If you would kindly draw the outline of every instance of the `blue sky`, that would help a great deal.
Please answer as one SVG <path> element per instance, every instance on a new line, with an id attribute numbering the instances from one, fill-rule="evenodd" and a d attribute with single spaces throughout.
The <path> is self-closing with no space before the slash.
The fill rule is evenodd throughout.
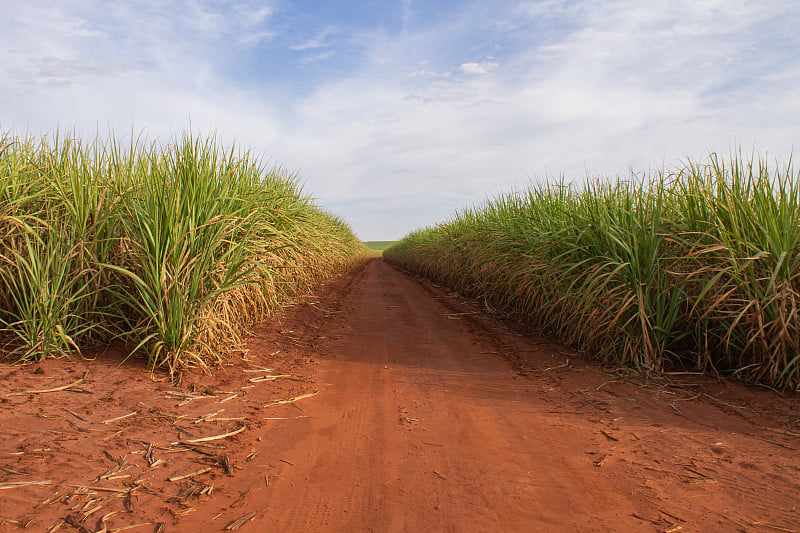
<path id="1" fill-rule="evenodd" d="M 463 1 L 198 1 L 0 0 L 0 50 L 0 128 L 46 134 L 58 126 L 72 128 L 87 137 L 111 128 L 118 132 L 145 130 L 150 138 L 168 139 L 190 127 L 196 132 L 215 132 L 224 143 L 236 141 L 300 176 L 305 188 L 323 206 L 346 219 L 364 240 L 392 239 L 447 218 L 454 210 L 483 201 L 485 197 L 547 179 L 624 174 L 737 148 L 767 154 L 771 160 L 785 161 L 800 141 L 800 6 L 796 0 L 623 1 L 619 0 Z"/>

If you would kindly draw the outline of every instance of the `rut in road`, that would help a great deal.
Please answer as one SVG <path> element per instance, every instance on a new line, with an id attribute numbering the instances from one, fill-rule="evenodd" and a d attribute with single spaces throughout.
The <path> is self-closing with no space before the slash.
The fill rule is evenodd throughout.
<path id="1" fill-rule="evenodd" d="M 749 499 L 749 521 L 765 518 L 790 525 L 794 511 L 769 513 L 778 504 L 763 492 L 775 482 L 770 472 L 736 493 L 738 470 L 713 476 L 721 484 L 688 484 L 676 464 L 682 451 L 691 455 L 719 437 L 720 426 L 680 419 L 682 434 L 670 432 L 646 413 L 633 411 L 650 403 L 599 400 L 590 392 L 567 391 L 558 384 L 562 378 L 546 371 L 564 361 L 564 349 L 543 340 L 517 335 L 489 317 L 488 328 L 452 305 L 448 293 L 402 274 L 379 259 L 360 269 L 341 303 L 339 330 L 319 337 L 326 344 L 310 355 L 319 361 L 315 382 L 321 393 L 297 405 L 297 413 L 303 416 L 267 431 L 262 438 L 263 453 L 279 458 L 265 484 L 263 471 L 247 470 L 251 490 L 241 511 L 257 511 L 259 518 L 240 529 L 256 531 L 662 531 L 685 524 L 704 530 L 723 530 L 732 524 L 720 510 L 740 508 L 743 499 Z M 518 352 L 532 352 L 541 364 L 537 380 L 519 375 L 498 351 L 503 342 Z M 609 379 L 585 370 L 571 373 L 599 391 Z M 656 407 L 661 418 L 677 417 L 666 405 Z M 662 454 L 667 462 L 645 458 L 651 451 Z M 631 397 L 640 393 L 629 387 L 621 392 Z M 797 465 L 796 453 L 789 462 Z"/>

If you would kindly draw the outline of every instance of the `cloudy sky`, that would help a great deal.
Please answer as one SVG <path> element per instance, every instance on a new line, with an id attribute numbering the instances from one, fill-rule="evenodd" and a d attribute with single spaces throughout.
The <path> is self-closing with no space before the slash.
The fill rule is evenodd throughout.
<path id="1" fill-rule="evenodd" d="M 486 197 L 547 179 L 624 174 L 740 147 L 783 160 L 800 144 L 800 6 L 796 0 L 491 0 L 256 1 L 126 0 L 0 0 L 0 129 L 46 134 L 58 126 L 76 129 L 84 138 L 112 128 L 118 133 L 144 130 L 150 139 L 169 139 L 190 127 L 196 132 L 214 132 L 225 143 L 235 142 L 300 175 L 306 191 L 328 209 L 348 220 L 362 240 L 397 239 L 411 230 L 443 220 L 457 209 L 483 201 Z"/>

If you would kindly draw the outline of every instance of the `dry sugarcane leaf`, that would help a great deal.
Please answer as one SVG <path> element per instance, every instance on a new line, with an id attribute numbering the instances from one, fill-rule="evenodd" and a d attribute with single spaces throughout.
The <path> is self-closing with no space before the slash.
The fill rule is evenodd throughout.
<path id="1" fill-rule="evenodd" d="M 222 467 L 226 475 L 233 476 L 233 466 L 228 456 L 218 456 L 217 461 Z"/>
<path id="2" fill-rule="evenodd" d="M 82 421 L 87 422 L 88 422 L 88 419 L 68 409 L 62 407 L 62 411 L 63 410 L 69 414 Z"/>
<path id="3" fill-rule="evenodd" d="M 91 530 L 82 525 L 80 521 L 76 517 L 72 515 L 68 515 L 62 520 L 66 523 L 77 530 L 80 533 L 93 533 Z"/>
<path id="4" fill-rule="evenodd" d="M 76 381 L 72 383 L 62 386 L 50 389 L 37 390 L 33 390 L 14 392 L 5 395 L 8 396 L 26 395 L 33 394 L 40 394 L 54 392 L 62 391 L 70 388 L 82 382 L 84 378 L 81 378 Z"/>
<path id="5" fill-rule="evenodd" d="M 56 533 L 61 527 L 64 523 L 65 523 L 63 519 L 59 519 L 47 532 L 48 533 Z"/>
<path id="6" fill-rule="evenodd" d="M 125 509 L 129 512 L 133 512 L 134 508 L 133 503 L 133 490 L 135 489 L 131 488 L 128 492 L 124 498 L 123 502 Z"/>
<path id="7" fill-rule="evenodd" d="M 178 481 L 199 475 L 212 471 L 211 466 L 203 469 L 183 475 L 170 477 L 167 481 L 173 482 Z"/>
<path id="8" fill-rule="evenodd" d="M 36 481 L 14 482 L 10 482 L 0 483 L 0 490 L 15 488 L 26 486 L 35 485 L 47 485 L 52 482 L 49 480 L 42 481 Z"/>
<path id="9" fill-rule="evenodd" d="M 292 398 L 281 400 L 276 401 L 269 404 L 265 404 L 264 407 L 268 407 L 278 405 L 293 403 L 299 400 L 303 399 L 317 395 L 320 391 L 315 391 L 315 392 L 298 396 Z"/>
<path id="10" fill-rule="evenodd" d="M 612 441 L 619 441 L 619 439 L 611 435 L 605 431 L 604 430 L 600 430 L 601 433 L 608 439 Z"/>
<path id="11" fill-rule="evenodd" d="M 199 493 L 203 490 L 203 485 L 200 483 L 196 483 L 190 480 L 189 484 L 179 491 L 175 496 L 171 497 L 166 501 L 171 502 L 183 502 L 189 498 Z"/>
<path id="12" fill-rule="evenodd" d="M 203 415 L 194 420 L 195 425 L 196 424 L 202 422 L 207 421 L 212 418 L 216 415 L 221 413 L 225 411 L 225 409 L 224 408 L 211 413 L 209 413 L 205 415 Z"/>
<path id="13" fill-rule="evenodd" d="M 151 441 L 148 446 L 146 451 L 144 455 L 144 457 L 148 464 L 152 467 L 155 462 L 155 460 L 153 456 L 153 451 L 154 445 Z"/>
<path id="14" fill-rule="evenodd" d="M 235 520 L 227 525 L 224 529 L 226 531 L 230 531 L 235 530 L 254 518 L 257 512 L 253 512 L 245 515 Z"/>
<path id="15" fill-rule="evenodd" d="M 0 470 L 1 470 L 9 474 L 18 475 L 29 475 L 29 473 L 27 472 L 14 470 L 3 466 L 0 466 Z"/>
<path id="16" fill-rule="evenodd" d="M 127 526 L 120 527 L 109 531 L 109 533 L 119 533 L 128 530 L 145 526 L 150 525 L 152 525 L 151 521 L 146 523 L 143 523 L 135 524 Z"/>
<path id="17" fill-rule="evenodd" d="M 127 493 L 129 489 L 121 489 L 106 487 L 88 486 L 84 486 L 72 485 L 72 487 L 79 489 L 102 492 L 125 493 Z"/>
<path id="18" fill-rule="evenodd" d="M 246 426 L 242 426 L 242 427 L 236 430 L 222 434 L 212 436 L 189 440 L 175 442 L 171 445 L 188 444 L 193 444 L 207 442 L 224 439 L 225 438 L 236 435 L 242 432 L 246 429 Z"/>
<path id="19" fill-rule="evenodd" d="M 131 412 L 131 413 L 103 421 L 100 423 L 105 424 L 125 419 L 138 414 L 138 412 Z"/>
<path id="20" fill-rule="evenodd" d="M 257 383 L 267 381 L 273 381 L 280 378 L 289 378 L 293 376 L 286 374 L 281 374 L 279 375 L 265 375 L 257 377 L 251 378 L 248 381 L 251 383 Z"/>

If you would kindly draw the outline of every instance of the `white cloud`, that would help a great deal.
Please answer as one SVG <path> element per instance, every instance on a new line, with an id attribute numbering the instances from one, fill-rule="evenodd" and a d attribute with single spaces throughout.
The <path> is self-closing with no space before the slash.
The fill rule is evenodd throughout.
<path id="1" fill-rule="evenodd" d="M 494 61 L 483 61 L 479 63 L 473 62 L 465 63 L 460 66 L 460 70 L 464 73 L 474 75 L 479 75 L 486 74 L 496 69 L 500 65 Z"/>
<path id="2" fill-rule="evenodd" d="M 243 25 L 248 28 L 262 24 L 269 16 L 273 14 L 273 9 L 267 6 L 263 6 L 251 11 L 243 8 L 243 16 L 244 20 Z"/>
<path id="3" fill-rule="evenodd" d="M 401 199 L 409 214 L 432 200 L 453 209 L 536 179 L 551 177 L 581 178 L 587 173 L 608 175 L 678 162 L 688 156 L 700 157 L 712 149 L 725 153 L 737 144 L 783 154 L 800 140 L 794 126 L 800 119 L 800 104 L 789 87 L 789 79 L 798 83 L 797 60 L 783 55 L 771 65 L 755 64 L 749 49 L 774 46 L 760 41 L 767 27 L 785 15 L 780 4 L 766 8 L 751 3 L 725 9 L 722 2 L 673 4 L 612 2 L 604 4 L 584 4 L 570 11 L 570 24 L 576 27 L 558 38 L 504 56 L 504 68 L 495 70 L 490 77 L 446 78 L 430 63 L 399 80 L 389 75 L 356 76 L 321 88 L 305 103 L 301 129 L 293 130 L 284 142 L 286 160 L 301 161 L 311 189 L 335 205 L 343 205 L 357 213 L 352 200 L 369 194 Z M 401 218 L 393 224 L 384 220 L 379 233 L 375 221 L 355 224 L 366 238 L 397 237 L 409 227 L 409 219 Z M 464 74 L 488 72 L 499 61 L 491 60 L 456 69 Z M 763 70 L 785 77 L 780 87 L 771 88 L 756 75 Z M 416 50 L 412 35 L 406 41 L 385 46 Z M 336 168 L 343 169 L 336 179 L 326 180 Z M 551 2 L 552 9 L 564 9 L 564 3 Z M 420 222 L 427 225 L 437 220 L 432 218 Z"/>
<path id="4" fill-rule="evenodd" d="M 195 131 L 217 130 L 222 140 L 236 139 L 292 170 L 300 170 L 308 192 L 352 222 L 361 238 L 397 238 L 412 228 L 440 221 L 450 211 L 537 178 L 618 173 L 728 149 L 738 144 L 780 155 L 799 145 L 800 101 L 795 96 L 800 80 L 800 38 L 792 21 L 800 19 L 800 5 L 786 1 L 604 2 L 550 0 L 487 8 L 481 2 L 455 11 L 436 25 L 414 26 L 417 16 L 405 2 L 399 33 L 384 29 L 350 30 L 331 23 L 291 34 L 310 35 L 291 48 L 303 58 L 274 73 L 275 85 L 297 68 L 314 68 L 313 59 L 323 53 L 327 66 L 343 56 L 338 41 L 346 34 L 351 66 L 309 87 L 303 95 L 286 97 L 229 77 L 225 68 L 263 43 L 291 42 L 273 22 L 277 12 L 253 2 L 228 13 L 201 2 L 86 3 L 65 0 L 54 7 L 34 2 L 21 2 L 0 38 L 0 47 L 7 51 L 0 65 L 0 126 L 23 130 L 75 126 L 87 135 L 108 124 L 123 132 L 145 127 L 151 136 L 168 137 L 191 124 Z M 498 32 L 465 44 L 460 39 L 494 29 Z"/>
<path id="5" fill-rule="evenodd" d="M 451 72 L 443 72 L 441 73 L 430 70 L 426 68 L 422 68 L 419 70 L 415 71 L 408 74 L 408 77 L 414 78 L 412 77 L 428 78 L 428 79 L 432 78 L 445 79 L 451 77 Z"/>

